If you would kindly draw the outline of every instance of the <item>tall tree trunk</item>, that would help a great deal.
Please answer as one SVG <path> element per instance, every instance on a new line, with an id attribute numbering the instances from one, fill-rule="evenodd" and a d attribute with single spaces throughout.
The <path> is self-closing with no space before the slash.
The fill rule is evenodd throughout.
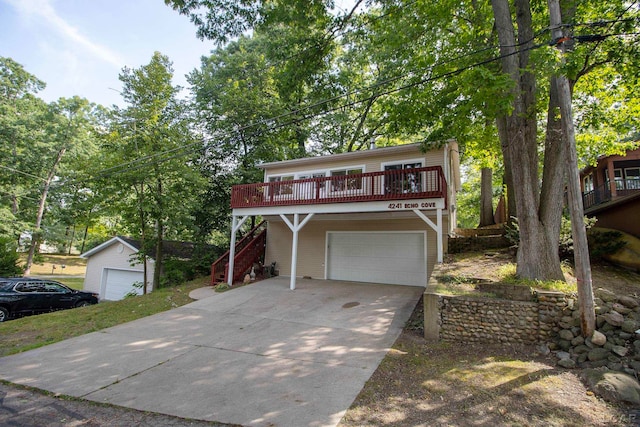
<path id="1" fill-rule="evenodd" d="M 493 188 L 492 183 L 493 177 L 492 168 L 485 167 L 481 169 L 480 214 L 480 218 L 479 227 L 483 227 L 495 224 L 493 212 Z"/>
<path id="2" fill-rule="evenodd" d="M 517 210 L 515 200 L 513 181 L 511 170 L 511 165 L 510 158 L 505 155 L 509 142 L 509 138 L 507 134 L 506 116 L 496 118 L 496 125 L 503 155 L 504 169 L 504 175 L 503 177 L 506 188 L 506 223 L 512 226 L 513 218 L 517 218 Z"/>
<path id="3" fill-rule="evenodd" d="M 540 216 L 538 172 L 537 133 L 535 111 L 535 93 L 536 89 L 535 76 L 530 68 L 528 51 L 533 39 L 532 21 L 529 0 L 516 0 L 515 3 L 518 40 L 507 0 L 492 0 L 492 4 L 501 51 L 503 72 L 509 75 L 514 83 L 511 93 L 513 100 L 513 107 L 510 114 L 504 118 L 501 139 L 505 161 L 511 171 L 513 196 L 515 200 L 520 236 L 517 258 L 517 275 L 523 278 L 549 280 L 563 278 L 557 253 L 557 241 L 550 236 Z"/>
<path id="4" fill-rule="evenodd" d="M 83 254 L 87 238 L 89 225 L 85 225 L 85 226 L 82 243 L 80 253 Z"/>
<path id="5" fill-rule="evenodd" d="M 45 181 L 43 190 L 41 195 L 33 233 L 25 267 L 24 275 L 26 276 L 30 274 L 30 270 L 32 266 L 35 253 L 41 239 L 41 225 L 49 189 L 52 181 L 55 176 L 56 169 L 66 151 L 66 147 L 62 147 L 58 152 L 53 165 L 51 168 Z"/>
<path id="6" fill-rule="evenodd" d="M 70 240 L 69 242 L 69 246 L 68 255 L 71 255 L 73 246 L 73 242 L 75 238 L 75 223 L 72 228 Z"/>
<path id="7" fill-rule="evenodd" d="M 572 233 L 574 244 L 574 253 L 581 321 L 581 328 L 584 337 L 589 337 L 593 334 L 596 324 L 589 256 L 586 232 L 583 219 L 584 215 L 580 187 L 580 183 L 575 142 L 575 133 L 572 114 L 571 101 L 571 88 L 568 78 L 563 75 L 556 75 L 557 96 L 561 118 L 561 122 L 563 134 L 563 140 L 568 169 L 567 174 L 568 203 L 571 215 Z M 554 39 L 561 39 L 564 35 L 560 5 L 558 0 L 548 0 L 550 16 L 550 22 L 553 33 Z M 564 55 L 567 49 L 561 42 L 558 46 Z"/>
<path id="8" fill-rule="evenodd" d="M 155 258 L 153 284 L 153 289 L 156 290 L 160 288 L 160 279 L 163 268 L 163 248 L 164 226 L 162 218 L 164 212 L 162 202 L 163 190 L 161 178 L 157 178 L 157 191 L 156 198 L 157 208 L 156 231 L 156 239 Z"/>

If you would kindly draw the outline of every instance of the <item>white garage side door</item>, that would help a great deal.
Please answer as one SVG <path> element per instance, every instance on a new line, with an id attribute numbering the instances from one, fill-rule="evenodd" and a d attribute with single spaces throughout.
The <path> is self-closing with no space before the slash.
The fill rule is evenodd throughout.
<path id="1" fill-rule="evenodd" d="M 137 282 L 142 283 L 143 279 L 143 274 L 142 272 L 111 269 L 105 269 L 105 283 L 103 295 L 104 299 L 113 301 L 121 299 L 130 292 L 134 291 L 138 294 L 142 294 L 142 288 L 133 288 L 133 284 Z"/>
<path id="2" fill-rule="evenodd" d="M 328 232 L 327 278 L 333 280 L 340 280 L 418 286 L 426 286 L 426 236 L 424 232 L 390 232 L 364 233 Z"/>

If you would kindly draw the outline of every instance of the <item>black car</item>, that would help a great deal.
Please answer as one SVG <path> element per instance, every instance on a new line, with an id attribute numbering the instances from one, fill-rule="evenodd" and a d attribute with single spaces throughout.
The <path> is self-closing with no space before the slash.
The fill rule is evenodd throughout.
<path id="1" fill-rule="evenodd" d="M 74 290 L 58 282 L 44 279 L 24 278 L 0 278 L 0 322 L 16 317 L 90 305 L 98 303 L 98 294 Z"/>

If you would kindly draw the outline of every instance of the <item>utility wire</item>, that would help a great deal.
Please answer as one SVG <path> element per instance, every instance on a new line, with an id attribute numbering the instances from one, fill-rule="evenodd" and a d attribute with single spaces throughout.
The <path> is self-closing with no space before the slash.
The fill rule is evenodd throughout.
<path id="1" fill-rule="evenodd" d="M 382 92 L 376 93 L 367 97 L 355 100 L 321 112 L 304 115 L 280 124 L 272 124 L 283 118 L 300 114 L 304 111 L 313 109 L 339 100 L 343 98 L 350 98 L 363 92 L 374 90 L 426 70 L 415 70 L 383 80 L 367 87 L 354 90 L 272 117 L 242 126 L 232 133 L 236 134 L 263 125 L 269 126 L 265 131 L 271 131 L 335 111 L 351 107 L 373 99 L 438 79 L 459 74 L 469 69 L 502 59 L 503 55 L 481 61 L 471 65 L 429 78 L 424 79 Z M 98 171 L 91 179 L 95 179 L 124 171 L 141 163 L 152 161 L 162 162 L 200 150 L 208 150 L 207 146 L 201 145 L 216 140 L 221 143 L 232 138 L 228 135 L 226 138 L 221 135 L 210 135 L 195 142 L 158 153 L 141 157 L 131 161 Z M 430 66 L 428 70 L 433 70 L 436 66 L 441 66 L 491 50 L 499 48 L 501 46 L 490 46 L 482 49 L 461 55 L 455 58 L 444 60 Z M 598 21 L 591 23 L 565 24 L 569 26 L 600 26 L 620 22 L 639 21 L 635 18 L 621 19 L 606 21 Z M 593 41 L 599 37 L 608 37 L 613 35 L 600 36 L 593 35 L 589 36 L 578 36 L 576 41 Z M 529 43 L 549 29 L 544 29 L 533 36 L 531 40 L 520 42 L 510 47 L 519 47 Z M 511 53 L 509 55 L 519 54 L 524 51 L 538 48 L 550 43 L 541 43 L 524 50 Z M 40 179 L 42 178 L 6 167 L 0 166 L 4 168 Z M 174 155 L 164 158 L 168 154 L 177 153 L 188 150 L 185 154 Z M 189 150 L 192 146 L 195 150 Z"/>
<path id="2" fill-rule="evenodd" d="M 318 112 L 307 113 L 285 122 L 277 123 L 280 119 L 294 115 L 298 115 L 306 111 L 311 110 L 344 98 L 349 98 L 362 92 L 376 89 L 418 73 L 414 71 L 382 81 L 365 88 L 352 91 L 305 106 L 292 111 L 242 126 L 232 133 L 236 134 L 264 124 L 268 126 L 267 131 L 272 131 L 333 112 L 355 106 L 364 102 L 436 80 L 459 74 L 467 70 L 496 61 L 508 56 L 520 54 L 525 51 L 539 48 L 544 46 L 548 43 L 539 43 L 523 50 L 518 50 L 511 53 L 494 57 L 477 62 L 471 65 L 406 84 L 361 98 Z M 169 154 L 179 152 L 197 146 L 197 151 L 209 148 L 201 144 L 216 141 L 221 143 L 232 138 L 230 135 L 223 139 L 215 135 L 206 137 L 193 143 L 138 158 L 129 162 L 120 164 L 100 171 L 92 177 L 94 179 L 122 172 L 141 163 L 150 162 L 163 162 L 192 153 L 191 150 L 185 153 L 178 153 L 169 157 L 163 157 Z M 431 66 L 430 70 L 438 66 L 446 65 L 456 60 L 488 50 L 485 48 L 480 51 L 462 55 L 452 60 L 442 61 Z M 520 44 L 530 43 L 532 40 Z"/>
<path id="3" fill-rule="evenodd" d="M 525 49 L 483 60 L 465 67 L 410 83 L 349 102 L 316 113 L 304 114 L 292 120 L 278 124 L 277 120 L 286 117 L 299 114 L 303 112 L 343 98 L 348 98 L 365 91 L 375 89 L 417 73 L 414 71 L 390 78 L 365 88 L 352 91 L 299 108 L 286 113 L 245 125 L 235 130 L 234 135 L 258 126 L 276 122 L 268 127 L 266 131 L 272 131 L 336 111 L 355 106 L 364 102 L 436 80 L 456 75 L 473 68 L 497 61 L 507 56 L 516 55 L 526 51 L 540 48 L 558 42 L 552 41 L 534 45 Z M 220 143 L 230 140 L 232 136 L 221 137 L 216 135 L 211 135 L 193 143 L 150 155 L 100 171 L 93 179 L 103 176 L 110 176 L 106 172 L 119 173 L 139 163 L 150 161 L 163 162 L 186 155 L 199 150 L 207 150 L 208 146 L 201 144 L 216 141 Z M 493 46 L 432 65 L 430 69 L 451 63 L 455 60 L 474 55 L 497 47 Z M 594 41 L 602 37 L 607 37 L 612 35 L 599 36 L 591 35 L 589 36 L 581 36 L 585 39 L 577 41 Z M 515 47 L 529 43 L 549 29 L 545 29 L 534 36 L 531 40 L 518 43 Z M 184 154 L 178 152 L 197 146 L 197 150 L 190 150 Z M 173 153 L 177 153 L 168 157 L 163 157 Z"/>

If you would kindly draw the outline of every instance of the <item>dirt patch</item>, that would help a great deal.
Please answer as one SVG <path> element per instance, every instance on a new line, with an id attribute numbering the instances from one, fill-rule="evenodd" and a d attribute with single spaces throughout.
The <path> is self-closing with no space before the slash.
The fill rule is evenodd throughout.
<path id="1" fill-rule="evenodd" d="M 555 358 L 540 355 L 534 346 L 494 345 L 424 341 L 419 326 L 422 311 L 419 303 L 407 326 L 379 367 L 367 383 L 339 425 L 343 427 L 368 426 L 458 426 L 499 425 L 544 426 L 632 426 L 632 408 L 608 404 L 594 395 L 579 379 L 579 372 L 560 369 L 555 364 Z"/>
<path id="2" fill-rule="evenodd" d="M 497 345 L 425 341 L 422 335 L 423 306 L 420 301 L 403 332 L 379 367 L 369 380 L 340 423 L 341 427 L 362 426 L 471 426 L 486 425 L 543 426 L 640 426 L 640 408 L 632 408 L 625 405 L 612 405 L 595 396 L 579 379 L 580 370 L 568 370 L 557 367 L 555 355 L 545 356 L 539 353 L 537 346 Z M 474 290 L 476 281 L 464 278 L 498 280 L 496 273 L 501 266 L 515 260 L 507 251 L 488 254 L 461 254 L 449 258 L 441 273 L 458 279 L 453 285 L 464 291 Z M 604 287 L 617 293 L 638 294 L 640 287 L 640 275 L 608 266 L 595 265 L 593 269 L 593 287 Z"/>

